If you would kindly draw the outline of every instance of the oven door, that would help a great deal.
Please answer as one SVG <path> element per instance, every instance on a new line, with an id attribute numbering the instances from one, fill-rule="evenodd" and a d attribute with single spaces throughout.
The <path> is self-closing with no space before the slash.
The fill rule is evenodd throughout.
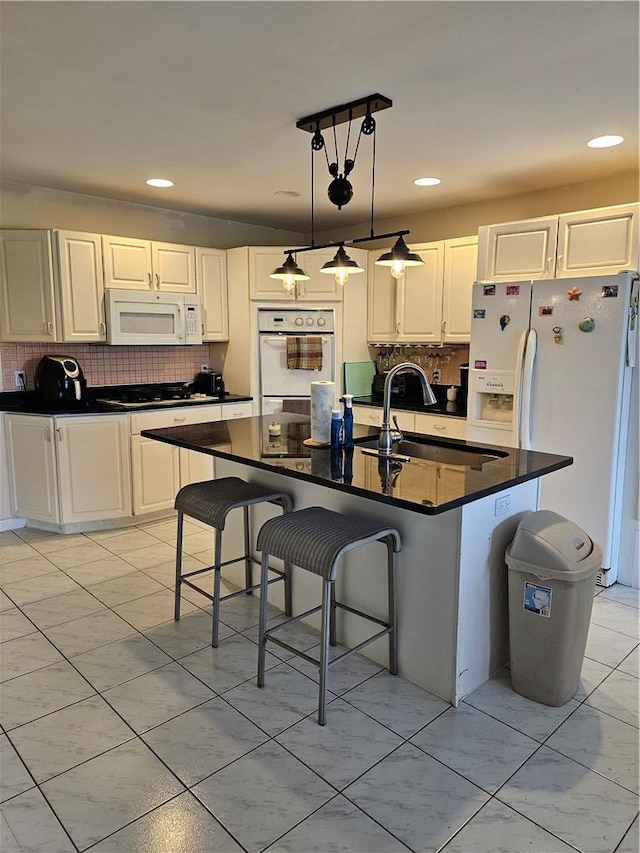
<path id="1" fill-rule="evenodd" d="M 310 397 L 310 383 L 314 381 L 335 381 L 334 364 L 335 360 L 334 349 L 334 335 L 321 335 L 323 352 L 322 369 L 318 371 L 287 368 L 287 335 L 260 334 L 260 357 L 261 391 L 262 396 L 287 397 Z"/>

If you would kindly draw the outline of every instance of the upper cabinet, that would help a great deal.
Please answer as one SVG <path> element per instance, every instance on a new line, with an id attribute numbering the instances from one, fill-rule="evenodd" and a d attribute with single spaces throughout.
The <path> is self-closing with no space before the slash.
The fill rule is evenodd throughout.
<path id="1" fill-rule="evenodd" d="M 283 286 L 281 280 L 269 278 L 274 269 L 282 265 L 285 259 L 284 248 L 276 247 L 247 247 L 246 252 L 247 275 L 249 282 L 250 299 L 254 301 L 273 302 L 338 302 L 342 300 L 342 286 L 336 283 L 334 276 L 320 273 L 321 266 L 334 257 L 336 249 L 316 250 L 302 253 L 297 258 L 298 263 L 310 277 L 309 280 L 297 282 L 293 291 L 287 291 Z"/>
<path id="2" fill-rule="evenodd" d="M 196 248 L 196 273 L 197 291 L 202 301 L 203 342 L 222 341 L 228 340 L 228 306 L 226 252 L 218 249 Z"/>
<path id="3" fill-rule="evenodd" d="M 478 258 L 477 279 L 481 281 L 509 281 L 606 274 L 614 274 L 622 270 L 638 268 L 638 225 L 639 205 L 635 203 L 536 219 L 480 227 L 478 234 Z"/>
<path id="4" fill-rule="evenodd" d="M 153 242 L 135 238 L 107 236 L 102 236 L 102 243 L 105 283 L 105 287 L 138 290 L 149 290 L 192 293 L 196 293 L 195 254 L 195 247 L 170 243 Z"/>
<path id="5" fill-rule="evenodd" d="M 411 250 L 419 253 L 425 264 L 421 266 L 408 268 L 400 279 L 393 279 L 388 268 L 375 265 L 380 250 L 369 252 L 368 340 L 372 342 L 421 343 L 456 343 L 469 341 L 472 285 L 475 279 L 477 239 L 473 236 L 424 244 L 411 245 Z"/>
<path id="6" fill-rule="evenodd" d="M 81 232 L 33 230 L 5 230 L 0 233 L 0 336 L 3 341 L 64 342 L 101 342 L 107 340 L 103 301 L 103 280 L 100 236 Z"/>

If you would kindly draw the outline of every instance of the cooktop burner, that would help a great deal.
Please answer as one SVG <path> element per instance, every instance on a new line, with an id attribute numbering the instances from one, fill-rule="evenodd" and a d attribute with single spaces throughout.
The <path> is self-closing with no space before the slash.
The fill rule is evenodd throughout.
<path id="1" fill-rule="evenodd" d="M 180 405 L 186 403 L 198 403 L 212 401 L 218 399 L 202 394 L 193 394 L 190 388 L 180 384 L 175 385 L 155 386 L 132 386 L 114 391 L 111 397 L 101 399 L 97 401 L 118 408 L 165 405 Z"/>

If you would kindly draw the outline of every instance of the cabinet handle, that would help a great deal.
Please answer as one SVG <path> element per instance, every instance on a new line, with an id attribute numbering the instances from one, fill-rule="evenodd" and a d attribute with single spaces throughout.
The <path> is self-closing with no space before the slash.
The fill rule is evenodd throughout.
<path id="1" fill-rule="evenodd" d="M 203 322 L 201 325 L 201 333 L 204 338 L 205 333 L 205 329 L 204 324 Z"/>
<path id="2" fill-rule="evenodd" d="M 52 321 L 48 321 L 46 325 L 47 327 L 47 334 L 52 336 L 53 334 L 53 323 Z"/>
<path id="3" fill-rule="evenodd" d="M 442 426 L 437 425 L 433 425 L 433 429 L 437 431 L 444 431 L 446 430 L 446 426 L 442 425 Z"/>
<path id="4" fill-rule="evenodd" d="M 555 258 L 551 256 L 547 258 L 547 272 L 551 272 L 554 259 Z"/>
<path id="5" fill-rule="evenodd" d="M 400 321 L 397 321 L 396 324 L 396 333 L 400 333 L 400 328 L 401 324 Z"/>
<path id="6" fill-rule="evenodd" d="M 56 428 L 56 432 L 58 437 L 58 441 L 61 442 L 63 439 L 63 430 L 60 428 Z"/>
<path id="7" fill-rule="evenodd" d="M 49 443 L 51 442 L 51 431 L 50 427 L 45 427 L 44 433 L 45 441 Z"/>
<path id="8" fill-rule="evenodd" d="M 101 321 L 100 324 L 100 334 L 102 335 L 106 335 L 106 325 L 104 321 Z"/>
<path id="9" fill-rule="evenodd" d="M 151 272 L 148 272 L 147 276 L 148 278 L 148 284 L 151 289 L 153 286 L 153 281 Z"/>
<path id="10" fill-rule="evenodd" d="M 441 330 L 444 335 L 446 331 L 446 320 L 443 320 L 441 324 Z"/>
<path id="11" fill-rule="evenodd" d="M 184 422 L 186 419 L 186 417 L 174 417 L 174 422 Z"/>
<path id="12" fill-rule="evenodd" d="M 156 284 L 156 285 L 159 290 L 160 284 L 159 274 L 157 273 L 155 274 Z"/>

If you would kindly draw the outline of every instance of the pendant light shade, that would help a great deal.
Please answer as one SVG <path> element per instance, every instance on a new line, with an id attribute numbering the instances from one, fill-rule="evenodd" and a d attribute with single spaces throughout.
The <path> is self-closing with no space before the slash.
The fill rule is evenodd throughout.
<path id="1" fill-rule="evenodd" d="M 347 283 L 351 274 L 364 273 L 364 269 L 345 252 L 343 246 L 340 246 L 333 259 L 325 263 L 320 270 L 321 273 L 328 274 L 333 274 L 337 283 L 343 285 Z"/>
<path id="2" fill-rule="evenodd" d="M 305 273 L 303 269 L 298 266 L 290 252 L 282 265 L 274 270 L 269 276 L 269 278 L 281 280 L 284 288 L 288 291 L 294 290 L 296 281 L 307 280 L 311 277 Z"/>
<path id="3" fill-rule="evenodd" d="M 391 274 L 394 278 L 400 278 L 404 273 L 406 267 L 423 265 L 424 261 L 417 253 L 413 253 L 406 244 L 402 236 L 399 236 L 394 246 L 390 252 L 383 253 L 375 262 L 378 265 L 389 266 Z"/>

